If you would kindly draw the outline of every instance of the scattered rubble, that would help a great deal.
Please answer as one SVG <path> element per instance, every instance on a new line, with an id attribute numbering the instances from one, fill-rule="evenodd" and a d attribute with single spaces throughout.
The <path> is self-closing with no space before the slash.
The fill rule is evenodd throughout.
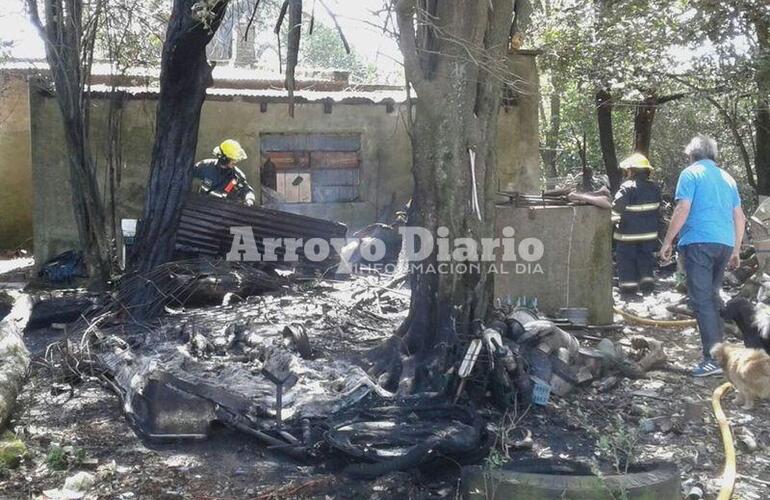
<path id="1" fill-rule="evenodd" d="M 460 394 L 457 406 L 428 399 L 397 401 L 367 376 L 364 353 L 387 338 L 405 316 L 410 296 L 401 279 L 384 276 L 358 276 L 346 281 L 324 280 L 198 260 L 162 270 L 163 318 L 148 324 L 132 323 L 129 310 L 115 320 L 115 308 L 102 305 L 86 328 L 45 332 L 69 339 L 44 352 L 37 351 L 33 374 L 12 427 L 27 448 L 16 469 L 0 474 L 0 496 L 17 488 L 125 498 L 222 495 L 268 498 L 277 495 L 360 497 L 382 490 L 382 499 L 417 491 L 455 495 L 460 462 L 482 462 L 493 468 L 535 457 L 609 464 L 612 459 L 586 429 L 588 423 L 608 436 L 619 435 L 618 417 L 627 431 L 639 432 L 633 455 L 643 462 L 674 461 L 681 471 L 684 494 L 705 496 L 717 491 L 722 449 L 708 400 L 717 380 L 692 380 L 683 371 L 700 355 L 696 329 L 667 330 L 629 323 L 600 330 L 561 318 L 543 319 L 533 307 L 499 305 L 496 318 L 462 339 L 463 351 L 476 339 L 480 350 L 463 389 L 454 385 L 452 394 Z M 748 412 L 724 402 L 739 444 L 739 479 L 736 492 L 742 498 L 761 498 L 767 475 L 770 426 L 761 416 L 766 404 Z M 676 319 L 682 311 L 668 310 L 682 298 L 671 278 L 660 280 L 662 292 L 621 305 L 644 317 Z M 46 465 L 52 441 L 72 444 L 58 470 Z M 545 406 L 529 406 L 539 379 L 549 390 Z M 93 483 L 78 490 L 66 480 L 88 473 Z M 337 481 L 340 472 L 362 478 L 381 476 L 376 482 Z M 121 405 L 96 385 L 97 381 L 120 395 Z M 466 411 L 468 403 L 482 408 L 479 413 Z M 577 408 L 585 417 L 573 419 Z M 223 438 L 220 423 L 229 429 Z"/>

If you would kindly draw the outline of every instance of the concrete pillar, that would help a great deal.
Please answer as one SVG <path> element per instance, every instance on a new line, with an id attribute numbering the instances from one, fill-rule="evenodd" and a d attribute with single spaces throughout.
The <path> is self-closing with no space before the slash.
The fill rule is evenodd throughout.
<path id="1" fill-rule="evenodd" d="M 516 51 L 508 54 L 510 74 L 514 81 L 504 92 L 500 113 L 498 129 L 498 177 L 500 190 L 528 193 L 539 193 L 541 182 L 541 164 L 539 148 L 539 122 L 538 118 L 539 80 L 536 58 L 537 51 Z"/>

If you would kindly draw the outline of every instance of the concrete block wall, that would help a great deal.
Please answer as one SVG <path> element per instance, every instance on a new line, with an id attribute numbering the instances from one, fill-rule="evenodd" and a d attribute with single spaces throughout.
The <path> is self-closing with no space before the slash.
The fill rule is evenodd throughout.
<path id="1" fill-rule="evenodd" d="M 330 113 L 325 113 L 323 102 L 297 103 L 294 118 L 289 117 L 287 103 L 269 102 L 265 110 L 256 99 L 243 97 L 225 98 L 210 96 L 203 105 L 197 152 L 197 159 L 211 158 L 211 150 L 225 138 L 238 139 L 250 157 L 240 165 L 254 186 L 259 186 L 260 136 L 267 133 L 361 133 L 360 201 L 344 203 L 321 203 L 283 204 L 279 208 L 296 213 L 340 221 L 354 231 L 379 219 L 386 220 L 410 198 L 412 189 L 411 146 L 405 126 L 406 105 L 395 105 L 390 113 L 384 104 L 334 103 Z M 55 98 L 31 88 L 29 106 L 32 153 L 32 176 L 35 180 L 34 229 L 35 255 L 39 264 L 63 251 L 77 247 L 77 233 L 72 210 L 71 194 L 61 120 Z M 511 57 L 512 71 L 518 75 L 522 83 L 516 86 L 517 97 L 514 105 L 501 110 L 498 131 L 498 171 L 500 188 L 528 192 L 538 192 L 540 175 L 538 143 L 537 70 L 534 53 L 522 53 Z M 156 97 L 127 98 L 122 112 L 122 178 L 118 198 L 118 217 L 137 218 L 141 215 L 154 135 Z M 108 139 L 107 135 L 108 99 L 95 97 L 92 101 L 92 121 L 91 140 L 101 183 L 104 178 Z"/>
<path id="2" fill-rule="evenodd" d="M 0 249 L 12 249 L 23 245 L 30 248 L 32 241 L 33 181 L 32 183 L 29 95 L 26 75 L 10 72 L 0 74 Z"/>
<path id="3" fill-rule="evenodd" d="M 543 257 L 531 263 L 520 256 L 516 262 L 498 262 L 500 268 L 505 270 L 507 274 L 498 273 L 495 278 L 495 297 L 503 298 L 510 295 L 514 299 L 519 296 L 537 297 L 540 311 L 555 316 L 561 307 L 585 307 L 589 309 L 590 321 L 594 324 L 612 324 L 612 279 L 613 273 L 610 211 L 592 206 L 562 206 L 519 208 L 508 205 L 499 205 L 497 215 L 497 237 L 502 236 L 503 227 L 513 227 L 517 246 L 527 238 L 536 238 L 543 242 Z"/>

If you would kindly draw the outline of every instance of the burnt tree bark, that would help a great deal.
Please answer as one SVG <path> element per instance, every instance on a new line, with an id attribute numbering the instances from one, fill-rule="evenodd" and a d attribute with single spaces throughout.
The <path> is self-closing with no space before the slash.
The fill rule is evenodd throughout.
<path id="1" fill-rule="evenodd" d="M 400 34 L 399 45 L 403 54 L 407 79 L 417 93 L 416 111 L 410 132 L 413 151 L 414 196 L 409 215 L 409 225 L 427 228 L 434 237 L 479 239 L 493 236 L 495 215 L 494 198 L 496 187 L 496 128 L 504 74 L 508 76 L 505 54 L 513 7 L 512 0 L 493 0 L 489 2 L 438 2 L 431 0 L 397 0 L 395 4 Z M 380 379 L 386 386 L 407 393 L 430 389 L 441 390 L 458 334 L 468 333 L 474 320 L 486 318 L 491 299 L 493 276 L 487 273 L 490 263 L 479 262 L 481 271 L 429 272 L 440 263 L 435 249 L 410 275 L 412 295 L 408 317 L 388 343 L 376 352 L 379 363 L 374 370 L 386 374 Z M 452 262 L 472 262 L 475 257 L 458 256 Z M 479 204 L 474 203 L 474 190 Z"/>
<path id="2" fill-rule="evenodd" d="M 65 135 L 65 142 L 68 159 L 74 216 L 77 224 L 80 246 L 85 255 L 92 284 L 102 286 L 111 276 L 111 254 L 103 204 L 96 176 L 96 169 L 89 142 L 89 117 L 90 99 L 86 88 L 89 80 L 96 30 L 102 17 L 103 3 L 98 1 L 85 10 L 82 0 L 72 0 L 64 2 L 53 0 L 44 0 L 45 23 L 41 20 L 37 0 L 26 0 L 32 22 L 43 40 L 47 59 L 56 92 L 56 100 L 62 117 Z"/>
<path id="3" fill-rule="evenodd" d="M 182 204 L 190 187 L 197 143 L 201 110 L 207 87 L 212 84 L 211 67 L 207 61 L 205 49 L 219 25 L 229 1 L 210 2 L 213 6 L 210 11 L 193 10 L 193 6 L 200 3 L 195 0 L 175 0 L 162 52 L 159 99 L 156 114 L 156 130 L 151 162 L 150 177 L 145 195 L 142 225 L 138 228 L 137 241 L 132 256 L 133 270 L 142 273 L 170 260 L 173 254 L 176 229 Z M 136 297 L 140 302 L 150 299 L 153 292 L 148 288 L 146 297 Z"/>
<path id="4" fill-rule="evenodd" d="M 619 187 L 622 180 L 622 176 L 619 169 L 612 123 L 612 115 L 613 105 L 611 93 L 605 89 L 599 89 L 595 94 L 600 145 L 605 171 L 609 178 L 611 191 L 615 193 Z"/>

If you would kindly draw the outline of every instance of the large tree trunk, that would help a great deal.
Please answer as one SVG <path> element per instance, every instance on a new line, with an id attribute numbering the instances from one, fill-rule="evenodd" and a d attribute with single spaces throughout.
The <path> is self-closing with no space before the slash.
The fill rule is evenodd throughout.
<path id="1" fill-rule="evenodd" d="M 616 149 L 612 124 L 612 97 L 609 91 L 604 89 L 599 89 L 596 93 L 596 105 L 600 145 L 605 171 L 609 178 L 611 191 L 616 192 L 620 185 L 622 178 L 618 165 Z"/>
<path id="2" fill-rule="evenodd" d="M 756 148 L 755 155 L 755 169 L 757 180 L 757 194 L 761 195 L 770 196 L 770 38 L 768 22 L 758 15 L 754 22 L 757 33 L 758 45 L 763 58 L 757 61 L 758 66 L 756 79 L 757 83 L 757 99 L 754 123 L 756 136 L 755 141 Z"/>
<path id="3" fill-rule="evenodd" d="M 143 216 L 132 257 L 133 270 L 142 273 L 170 260 L 173 256 L 175 236 L 180 210 L 191 184 L 192 170 L 197 144 L 200 115 L 207 88 L 212 82 L 211 67 L 207 62 L 205 48 L 218 27 L 227 6 L 227 0 L 223 0 L 215 4 L 210 16 L 203 23 L 192 9 L 197 0 L 174 0 L 172 15 L 163 48 L 160 81 L 160 92 L 157 112 L 155 141 L 152 154 L 150 178 L 145 197 Z M 139 302 L 146 302 L 152 298 L 152 292 L 149 287 L 145 296 L 135 298 Z"/>
<path id="4" fill-rule="evenodd" d="M 480 239 L 493 236 L 495 219 L 494 196 L 497 184 L 495 155 L 497 118 L 501 95 L 500 75 L 506 74 L 505 49 L 513 5 L 511 0 L 494 0 L 490 2 L 420 2 L 427 12 L 416 9 L 415 0 L 398 0 L 397 5 L 400 33 L 399 44 L 404 56 L 407 78 L 415 88 L 418 97 L 412 131 L 414 194 L 409 219 L 410 226 L 425 227 L 435 237 Z M 445 374 L 458 334 L 468 333 L 474 320 L 486 318 L 492 294 L 492 275 L 487 273 L 490 263 L 481 263 L 478 270 L 429 271 L 439 264 L 436 250 L 411 273 L 412 296 L 409 316 L 385 348 L 389 356 L 380 356 L 378 368 L 388 372 L 383 383 L 406 393 L 429 389 L 442 390 Z M 482 68 L 468 57 L 469 53 L 480 55 L 487 64 Z M 414 29 L 415 17 L 423 32 L 417 41 Z M 440 32 L 424 25 L 428 19 L 440 28 Z M 460 258 L 447 264 L 471 263 Z M 478 199 L 478 207 L 474 208 L 474 189 Z"/>

